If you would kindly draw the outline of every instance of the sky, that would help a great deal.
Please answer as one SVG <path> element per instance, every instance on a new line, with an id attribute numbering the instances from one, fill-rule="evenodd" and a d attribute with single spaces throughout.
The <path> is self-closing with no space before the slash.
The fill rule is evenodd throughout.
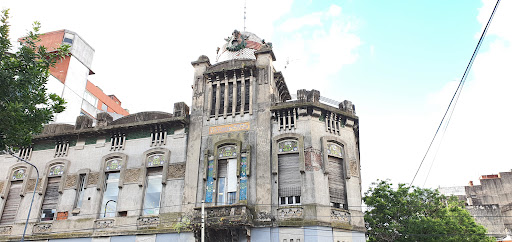
<path id="1" fill-rule="evenodd" d="M 291 93 L 295 93 L 297 89 L 317 89 L 325 97 L 340 101 L 349 100 L 355 104 L 360 121 L 360 145 L 363 191 L 378 179 L 389 179 L 394 183 L 410 183 L 421 161 L 455 89 L 462 76 L 495 4 L 494 0 L 397 0 L 391 1 L 361 0 L 318 1 L 306 0 L 246 0 L 246 30 L 272 43 L 277 60 L 274 65 L 278 71 L 282 71 Z M 92 66 L 95 74 L 89 78 L 107 94 L 115 94 L 130 113 L 145 111 L 159 111 L 172 112 L 174 102 L 191 103 L 193 69 L 190 63 L 205 54 L 215 64 L 215 51 L 235 29 L 244 30 L 244 1 L 239 0 L 166 2 L 162 1 L 85 1 L 80 4 L 72 4 L 68 1 L 2 0 L 0 9 L 10 8 L 11 36 L 13 40 L 26 34 L 34 21 L 41 21 L 43 32 L 66 29 L 76 32 L 96 50 Z M 424 162 L 413 185 L 431 188 L 467 185 L 471 179 L 477 185 L 480 175 L 511 171 L 509 150 L 512 143 L 512 115 L 508 105 L 512 103 L 512 27 L 512 1 L 501 1 L 486 38 L 474 63 L 446 132 L 442 132 Z"/>

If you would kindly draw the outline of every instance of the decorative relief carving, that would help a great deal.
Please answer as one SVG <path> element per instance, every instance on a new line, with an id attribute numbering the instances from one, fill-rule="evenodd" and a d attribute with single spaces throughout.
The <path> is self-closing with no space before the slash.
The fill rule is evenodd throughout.
<path id="1" fill-rule="evenodd" d="M 87 186 L 92 185 L 96 186 L 99 178 L 99 173 L 97 172 L 91 172 L 90 174 L 89 172 L 88 178 L 88 182 Z"/>
<path id="2" fill-rule="evenodd" d="M 4 181 L 0 181 L 0 193 L 4 192 L 3 191 L 4 184 L 5 182 Z"/>
<path id="3" fill-rule="evenodd" d="M 351 159 L 353 160 L 350 160 L 349 165 L 349 169 L 351 176 L 358 177 L 359 177 L 358 167 L 357 165 L 357 161 L 355 159 Z"/>
<path id="4" fill-rule="evenodd" d="M 36 179 L 29 179 L 27 183 L 26 191 L 28 192 L 32 192 L 33 191 L 35 187 Z M 38 183 L 38 187 L 37 191 L 41 191 L 42 187 L 42 183 L 41 181 L 43 180 L 39 179 Z"/>
<path id="5" fill-rule="evenodd" d="M 295 218 L 303 218 L 303 208 L 301 207 L 292 207 L 288 208 L 282 208 L 278 209 L 278 216 L 280 220 L 283 220 Z"/>
<path id="6" fill-rule="evenodd" d="M 140 174 L 140 169 L 138 168 L 134 168 L 136 169 L 127 169 L 125 172 L 125 177 L 124 179 L 125 183 L 134 183 L 139 182 Z"/>
<path id="7" fill-rule="evenodd" d="M 272 217 L 271 213 L 267 212 L 259 212 L 257 215 L 257 219 L 260 221 L 272 221 L 273 219 L 273 215 Z"/>
<path id="8" fill-rule="evenodd" d="M 45 223 L 41 224 L 35 224 L 33 228 L 33 233 L 47 233 L 51 232 L 52 224 L 50 223 Z"/>
<path id="9" fill-rule="evenodd" d="M 12 231 L 12 226 L 1 226 L 0 229 L 0 234 L 5 235 L 10 235 Z"/>
<path id="10" fill-rule="evenodd" d="M 331 221 L 334 222 L 338 222 L 349 223 L 350 221 L 350 213 L 346 211 L 335 209 L 331 209 Z"/>
<path id="11" fill-rule="evenodd" d="M 185 170 L 186 166 L 185 163 L 181 163 L 179 164 L 169 164 L 168 177 L 169 178 L 184 178 L 185 174 Z"/>
<path id="12" fill-rule="evenodd" d="M 72 189 L 76 188 L 76 184 L 77 176 L 76 174 L 69 174 L 66 176 L 66 180 L 65 189 Z"/>
<path id="13" fill-rule="evenodd" d="M 157 227 L 160 223 L 160 218 L 155 216 L 153 217 L 141 217 L 137 219 L 137 226 L 140 227 Z"/>
<path id="14" fill-rule="evenodd" d="M 313 147 L 309 147 L 305 149 L 304 157 L 305 155 L 305 167 L 306 171 L 318 171 L 321 169 L 322 165 L 322 158 L 321 151 L 317 149 L 311 148 Z"/>
<path id="15" fill-rule="evenodd" d="M 217 134 L 231 132 L 243 131 L 251 129 L 250 128 L 250 126 L 249 122 L 244 122 L 246 123 L 240 123 L 224 125 L 217 126 L 211 127 L 209 129 L 209 134 Z"/>
<path id="16" fill-rule="evenodd" d="M 113 219 L 110 219 L 106 220 L 99 220 L 95 221 L 95 228 L 100 229 L 109 228 L 113 228 L 114 226 L 114 221 Z"/>

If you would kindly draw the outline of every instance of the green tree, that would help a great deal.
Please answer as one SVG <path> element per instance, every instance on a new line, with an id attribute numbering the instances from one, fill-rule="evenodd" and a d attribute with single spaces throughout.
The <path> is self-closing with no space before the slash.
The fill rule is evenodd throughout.
<path id="1" fill-rule="evenodd" d="M 377 181 L 365 194 L 363 200 L 368 207 L 364 217 L 369 237 L 369 241 L 455 241 L 494 241 L 496 239 L 486 236 L 486 229 L 482 226 L 476 223 L 473 218 L 464 208 L 464 203 L 460 201 L 454 196 L 448 197 L 442 195 L 436 190 L 426 189 L 414 187 L 410 188 L 404 184 L 399 184 L 398 188 L 394 189 L 389 181 Z"/>
<path id="2" fill-rule="evenodd" d="M 55 113 L 59 113 L 63 111 L 65 102 L 62 98 L 55 94 L 47 92 L 45 85 L 48 80 L 50 74 L 49 69 L 60 59 L 69 53 L 69 46 L 65 45 L 54 51 L 49 52 L 44 46 L 38 46 L 39 39 L 40 22 L 34 22 L 32 30 L 19 43 L 19 48 L 13 54 L 12 45 L 9 36 L 9 10 L 1 10 L 0 31 L 0 150 L 4 150 L 7 147 L 17 147 L 30 145 L 32 135 L 42 132 L 43 125 L 51 121 Z"/>

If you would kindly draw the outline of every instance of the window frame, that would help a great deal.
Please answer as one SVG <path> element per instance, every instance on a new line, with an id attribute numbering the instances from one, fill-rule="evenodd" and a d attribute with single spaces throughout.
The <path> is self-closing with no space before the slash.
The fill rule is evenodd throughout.
<path id="1" fill-rule="evenodd" d="M 38 192 L 41 197 L 38 212 L 39 210 L 38 217 L 38 221 L 43 222 L 42 217 L 42 209 L 45 196 L 47 191 L 48 182 L 49 178 L 60 177 L 58 188 L 58 192 L 59 194 L 57 199 L 57 203 L 55 209 L 56 211 L 52 220 L 44 221 L 45 222 L 50 222 L 54 221 L 56 217 L 59 210 L 59 206 L 60 202 L 62 196 L 61 195 L 63 191 L 65 185 L 68 172 L 69 164 L 69 160 L 63 159 L 56 159 L 47 163 L 44 171 L 41 183 L 42 184 L 41 188 Z M 58 165 L 63 165 L 63 170 L 62 174 L 58 175 L 50 175 L 50 169 Z"/>

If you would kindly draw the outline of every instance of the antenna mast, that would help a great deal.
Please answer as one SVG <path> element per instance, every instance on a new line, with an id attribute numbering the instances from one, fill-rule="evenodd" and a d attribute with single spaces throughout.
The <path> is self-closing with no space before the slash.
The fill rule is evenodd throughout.
<path id="1" fill-rule="evenodd" d="M 246 30 L 246 4 L 247 0 L 245 0 L 244 3 L 244 33 Z"/>

